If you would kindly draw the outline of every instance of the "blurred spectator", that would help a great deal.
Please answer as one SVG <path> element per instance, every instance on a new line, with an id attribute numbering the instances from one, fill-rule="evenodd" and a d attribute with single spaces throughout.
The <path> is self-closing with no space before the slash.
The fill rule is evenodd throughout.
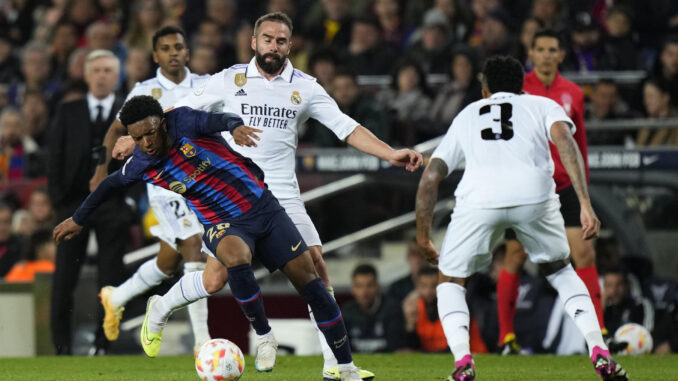
<path id="1" fill-rule="evenodd" d="M 351 33 L 351 28 L 353 19 L 350 13 L 350 1 L 346 0 L 320 0 L 308 12 L 304 20 L 303 26 L 304 34 L 308 36 L 317 46 L 327 45 L 342 49 L 346 49 L 350 43 Z"/>
<path id="2" fill-rule="evenodd" d="M 235 0 L 206 0 L 205 20 L 206 19 L 213 21 L 217 24 L 224 38 L 225 42 L 230 44 L 233 43 L 239 25 L 237 21 L 237 4 Z"/>
<path id="3" fill-rule="evenodd" d="M 515 42 L 512 36 L 513 21 L 509 13 L 501 7 L 496 7 L 489 11 L 486 16 L 482 26 L 482 43 L 479 47 L 481 51 L 481 57 L 486 58 L 493 55 L 507 55 L 515 50 Z"/>
<path id="4" fill-rule="evenodd" d="M 425 14 L 421 30 L 421 38 L 408 49 L 407 55 L 418 61 L 426 73 L 446 73 L 449 69 L 449 64 L 451 57 L 451 43 L 449 27 L 449 23 L 445 15 L 435 9 Z"/>
<path id="5" fill-rule="evenodd" d="M 671 97 L 674 105 L 678 105 L 678 35 L 670 35 L 664 42 L 659 55 L 652 72 L 654 77 L 660 78 L 668 82 L 671 90 Z"/>
<path id="6" fill-rule="evenodd" d="M 19 46 L 25 44 L 31 38 L 34 22 L 32 15 L 34 3 L 30 1 L 2 1 L 1 5 L 3 9 L 0 15 L 0 28 L 8 31 L 8 33 L 12 41 Z"/>
<path id="7" fill-rule="evenodd" d="M 585 105 L 585 120 L 610 120 L 632 118 L 636 116 L 620 96 L 616 82 L 611 79 L 601 79 L 596 83 L 590 96 L 590 102 Z M 626 144 L 627 140 L 636 140 L 619 132 L 602 131 L 598 130 L 589 130 L 587 134 L 587 140 L 589 145 L 622 145 Z"/>
<path id="8" fill-rule="evenodd" d="M 87 84 L 84 80 L 80 79 L 76 79 L 72 80 L 68 80 L 64 87 L 63 95 L 61 99 L 61 103 L 66 103 L 75 100 L 79 99 L 84 98 L 88 90 Z"/>
<path id="9" fill-rule="evenodd" d="M 7 32 L 3 30 L 0 30 L 0 84 L 10 84 L 14 82 L 18 79 L 20 72 L 20 62 L 14 54 L 12 42 Z"/>
<path id="10" fill-rule="evenodd" d="M 399 50 L 403 50 L 407 46 L 409 38 L 412 33 L 412 28 L 406 25 L 404 19 L 404 1 L 398 0 L 374 0 L 374 14 L 376 15 L 380 29 L 382 40 L 383 41 L 394 46 Z"/>
<path id="11" fill-rule="evenodd" d="M 69 0 L 66 4 L 64 15 L 66 15 L 64 19 L 74 24 L 78 34 L 78 46 L 81 47 L 86 44 L 85 33 L 87 26 L 97 19 L 98 13 L 94 0 Z"/>
<path id="12" fill-rule="evenodd" d="M 8 204 L 0 203 L 0 278 L 3 278 L 21 258 L 22 250 L 22 244 L 19 238 L 11 233 L 12 216 L 13 212 L 11 207 Z"/>
<path id="13" fill-rule="evenodd" d="M 607 34 L 603 39 L 603 53 L 601 59 L 600 70 L 636 70 L 638 59 L 636 45 L 632 31 L 632 14 L 629 8 L 622 6 L 615 6 L 610 9 L 605 17 L 605 25 L 607 30 Z"/>
<path id="14" fill-rule="evenodd" d="M 45 146 L 46 142 L 46 137 L 47 125 L 49 117 L 49 107 L 42 93 L 36 90 L 27 90 L 24 95 L 21 112 L 25 122 L 25 128 L 24 133 L 31 137 L 40 147 Z"/>
<path id="15" fill-rule="evenodd" d="M 36 90 L 43 93 L 50 104 L 54 101 L 60 90 L 60 83 L 50 79 L 50 58 L 48 48 L 42 43 L 30 43 L 24 48 L 22 56 L 21 68 L 24 82 L 13 85 L 10 89 L 8 95 L 10 104 L 19 107 L 26 90 Z"/>
<path id="16" fill-rule="evenodd" d="M 431 101 L 424 71 L 416 60 L 406 59 L 398 64 L 393 72 L 391 86 L 378 93 L 377 99 L 389 112 L 394 121 L 394 138 L 399 144 L 408 146 L 418 142 L 418 135 L 417 124 L 428 116 Z"/>
<path id="17" fill-rule="evenodd" d="M 385 74 L 389 73 L 393 64 L 397 57 L 397 50 L 391 43 L 383 41 L 379 30 L 379 26 L 376 21 L 368 18 L 359 18 L 354 21 L 352 28 L 351 42 L 348 48 L 348 55 L 347 60 L 353 72 L 357 75 L 372 75 Z"/>
<path id="18" fill-rule="evenodd" d="M 2 112 L 6 106 L 8 106 L 9 102 L 8 95 L 9 86 L 5 84 L 1 83 L 0 84 L 0 112 Z"/>
<path id="19" fill-rule="evenodd" d="M 21 179 L 25 177 L 25 172 L 28 166 L 28 155 L 36 151 L 38 147 L 34 140 L 26 133 L 26 123 L 20 111 L 9 108 L 4 110 L 0 116 L 0 183 L 6 183 L 9 181 Z"/>
<path id="20" fill-rule="evenodd" d="M 85 48 L 79 48 L 70 54 L 68 65 L 68 78 L 72 80 L 84 80 L 84 68 L 87 55 L 89 52 L 89 50 Z"/>
<path id="21" fill-rule="evenodd" d="M 217 58 L 216 66 L 218 71 L 237 62 L 235 55 L 234 48 L 231 44 L 226 43 L 222 34 L 219 26 L 216 22 L 209 20 L 204 20 L 199 24 L 197 34 L 194 40 L 194 46 L 205 46 L 210 48 L 214 51 Z M 247 36 L 248 45 L 246 46 L 251 56 L 252 50 L 250 46 L 252 33 Z M 241 37 L 237 39 L 240 41 Z"/>
<path id="22" fill-rule="evenodd" d="M 529 56 L 529 53 L 535 33 L 539 30 L 543 28 L 543 24 L 537 19 L 533 17 L 529 17 L 523 21 L 520 33 L 520 40 L 515 52 L 514 57 L 518 59 L 523 65 L 526 72 L 532 71 L 534 64 Z"/>
<path id="23" fill-rule="evenodd" d="M 96 0 L 101 13 L 99 19 L 101 21 L 108 25 L 113 35 L 116 40 L 123 36 L 121 35 L 126 29 L 129 18 L 129 7 L 128 2 L 121 0 Z"/>
<path id="24" fill-rule="evenodd" d="M 678 117 L 678 109 L 672 104 L 669 84 L 665 81 L 661 79 L 653 79 L 651 78 L 644 83 L 643 90 L 643 101 L 646 113 L 649 118 L 674 118 Z M 662 128 L 653 129 L 651 128 L 642 128 L 638 133 L 636 143 L 640 146 L 654 146 L 667 144 L 672 145 L 678 144 L 678 129 Z"/>
<path id="25" fill-rule="evenodd" d="M 447 341 L 438 315 L 436 289 L 438 282 L 438 272 L 437 268 L 426 266 L 419 271 L 417 278 L 415 291 L 408 295 L 403 302 L 403 313 L 405 317 L 405 328 L 408 339 L 408 348 L 418 350 L 425 352 L 442 352 L 448 350 Z"/>
<path id="26" fill-rule="evenodd" d="M 214 74 L 216 71 L 216 56 L 212 48 L 204 45 L 199 45 L 191 49 L 191 58 L 189 62 L 189 66 L 192 72 L 199 75 L 210 74 Z"/>
<path id="27" fill-rule="evenodd" d="M 611 269 L 604 274 L 603 285 L 603 299 L 605 307 L 604 311 L 605 323 L 606 328 L 613 334 L 618 328 L 627 323 L 633 322 L 642 325 L 652 333 L 655 352 L 664 353 L 670 352 L 670 346 L 669 342 L 672 334 L 672 328 L 671 321 L 667 319 L 660 321 L 655 321 L 655 313 L 653 305 L 647 298 L 643 297 L 634 298 L 631 294 L 627 275 L 619 269 Z"/>
<path id="28" fill-rule="evenodd" d="M 333 78 L 332 83 L 332 96 L 342 111 L 368 129 L 380 139 L 385 142 L 390 142 L 390 127 L 387 116 L 379 104 L 374 101 L 372 97 L 361 90 L 357 83 L 355 75 L 349 71 L 340 69 Z M 322 147 L 344 147 L 347 145 L 341 141 L 328 129 L 321 127 L 318 122 L 313 121 L 308 124 L 308 129 L 304 137 L 305 141 L 310 142 Z"/>
<path id="29" fill-rule="evenodd" d="M 56 225 L 56 217 L 50 201 L 48 192 L 46 187 L 42 186 L 34 189 L 29 198 L 27 208 L 29 213 L 35 224 L 37 230 L 43 229 L 51 231 Z"/>
<path id="30" fill-rule="evenodd" d="M 68 62 L 70 54 L 76 49 L 78 40 L 77 33 L 75 26 L 68 22 L 60 22 L 55 27 L 52 35 L 51 46 L 51 64 L 52 78 L 63 82 L 67 78 Z"/>
<path id="31" fill-rule="evenodd" d="M 484 39 L 483 26 L 485 20 L 488 13 L 493 9 L 500 6 L 501 2 L 498 0 L 471 0 L 471 8 L 474 18 L 468 40 L 469 45 L 476 47 L 481 45 Z"/>
<path id="32" fill-rule="evenodd" d="M 136 47 L 144 49 L 150 53 L 153 51 L 152 40 L 155 31 L 159 29 L 165 17 L 162 3 L 158 0 L 139 0 L 133 4 L 133 10 L 131 14 L 132 18 L 124 38 L 125 44 L 128 48 Z"/>
<path id="33" fill-rule="evenodd" d="M 410 272 L 401 278 L 393 282 L 389 287 L 387 293 L 388 298 L 390 299 L 399 306 L 401 305 L 403 301 L 415 288 L 416 279 L 419 272 L 426 264 L 426 262 L 420 253 L 420 249 L 414 238 L 411 238 L 408 242 L 406 257 Z"/>
<path id="34" fill-rule="evenodd" d="M 600 33 L 590 14 L 584 12 L 577 14 L 574 25 L 571 32 L 571 42 L 569 50 L 562 65 L 562 71 L 568 71 L 587 72 L 597 70 L 600 64 L 601 56 L 602 53 L 600 43 Z"/>
<path id="35" fill-rule="evenodd" d="M 320 48 L 310 55 L 308 66 L 309 66 L 309 73 L 315 77 L 320 85 L 321 85 L 330 93 L 332 93 L 332 82 L 337 68 L 340 64 L 341 61 L 339 56 L 334 49 L 328 48 Z"/>
<path id="36" fill-rule="evenodd" d="M 31 235 L 29 242 L 28 258 L 24 261 L 15 264 L 10 271 L 5 277 L 5 282 L 33 282 L 36 273 L 53 273 L 55 269 L 56 245 L 52 238 L 52 232 L 50 228 L 37 231 Z"/>
<path id="37" fill-rule="evenodd" d="M 254 33 L 253 24 L 248 22 L 244 22 L 239 25 L 236 33 L 235 44 L 234 48 L 235 52 L 234 59 L 230 62 L 226 62 L 226 66 L 229 66 L 240 63 L 246 63 L 250 61 L 254 55 L 251 46 L 251 39 Z M 289 57 L 291 60 L 298 61 L 298 52 L 294 52 L 295 54 L 291 52 Z M 294 68 L 297 68 L 296 64 Z"/>
<path id="38" fill-rule="evenodd" d="M 342 305 L 342 313 L 352 350 L 357 353 L 377 353 L 390 351 L 389 341 L 395 334 L 393 324 L 394 320 L 390 317 L 387 301 L 381 292 L 377 272 L 374 266 L 367 264 L 358 265 L 352 272 L 351 293 L 354 299 Z"/>
<path id="39" fill-rule="evenodd" d="M 534 0 L 532 4 L 532 16 L 541 23 L 543 27 L 553 30 L 557 32 L 561 32 L 565 29 L 565 25 L 564 21 L 565 13 L 563 9 L 563 0 Z"/>
<path id="40" fill-rule="evenodd" d="M 433 0 L 433 8 L 426 12 L 436 11 L 442 13 L 447 19 L 449 26 L 452 41 L 457 42 L 465 42 L 469 32 L 469 25 L 468 16 L 461 0 Z"/>
<path id="41" fill-rule="evenodd" d="M 125 78 L 122 85 L 121 92 L 123 94 L 128 94 L 134 87 L 137 82 L 143 81 L 151 77 L 152 74 L 151 69 L 151 55 L 144 49 L 136 47 L 137 48 L 131 48 L 127 53 L 125 63 Z"/>
<path id="42" fill-rule="evenodd" d="M 481 86 L 477 77 L 478 73 L 478 66 L 477 59 L 473 50 L 469 48 L 461 48 L 456 50 L 453 54 L 450 67 L 451 81 L 444 85 L 438 92 L 433 102 L 429 113 L 430 117 L 435 123 L 437 128 L 430 133 L 444 134 L 459 111 L 472 102 L 481 99 Z"/>

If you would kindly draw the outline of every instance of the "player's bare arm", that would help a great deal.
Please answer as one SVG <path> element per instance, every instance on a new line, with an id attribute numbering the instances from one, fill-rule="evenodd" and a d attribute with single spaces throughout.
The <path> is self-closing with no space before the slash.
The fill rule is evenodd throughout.
<path id="1" fill-rule="evenodd" d="M 78 235 L 81 231 L 83 227 L 74 222 L 72 218 L 68 218 L 55 227 L 53 231 L 53 238 L 57 244 L 64 240 L 69 240 L 74 237 Z"/>
<path id="2" fill-rule="evenodd" d="M 361 151 L 388 161 L 393 165 L 400 167 L 405 167 L 407 170 L 412 172 L 418 169 L 423 163 L 423 158 L 421 154 L 410 149 L 405 149 L 395 150 L 387 144 L 379 139 L 370 131 L 364 127 L 359 125 L 355 129 L 347 138 L 346 141 L 348 144 Z"/>
<path id="3" fill-rule="evenodd" d="M 108 174 L 107 169 L 112 157 L 119 159 L 123 159 L 112 155 L 114 146 L 117 140 L 126 133 L 126 129 L 118 119 L 115 120 L 108 130 L 104 138 L 103 145 L 105 147 L 106 151 L 104 162 L 96 167 L 95 172 L 89 183 L 90 192 L 94 190 Z"/>
<path id="4" fill-rule="evenodd" d="M 439 254 L 430 238 L 434 207 L 438 197 L 438 188 L 441 181 L 447 176 L 448 170 L 447 166 L 443 160 L 433 158 L 429 163 L 421 177 L 416 197 L 416 204 L 415 208 L 416 214 L 416 223 L 417 231 L 416 236 L 417 242 L 422 249 L 421 252 L 427 261 L 437 265 Z"/>
<path id="5" fill-rule="evenodd" d="M 600 223 L 592 207 L 587 187 L 584 162 L 580 151 L 567 124 L 563 122 L 556 122 L 551 127 L 551 137 L 558 150 L 562 162 L 571 180 L 581 206 L 581 218 L 583 238 L 588 240 L 597 236 L 600 228 Z"/>
<path id="6" fill-rule="evenodd" d="M 234 129 L 232 135 L 235 143 L 241 146 L 254 147 L 258 147 L 255 141 L 259 141 L 262 139 L 256 134 L 264 132 L 260 129 L 247 126 L 239 126 Z"/>

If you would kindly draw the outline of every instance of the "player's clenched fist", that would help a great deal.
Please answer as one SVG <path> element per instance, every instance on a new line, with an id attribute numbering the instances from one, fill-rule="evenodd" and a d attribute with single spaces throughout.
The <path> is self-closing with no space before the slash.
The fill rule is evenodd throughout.
<path id="1" fill-rule="evenodd" d="M 72 218 L 68 218 L 55 227 L 53 231 L 53 237 L 57 244 L 64 240 L 69 240 L 79 234 L 83 227 L 75 223 Z"/>
<path id="2" fill-rule="evenodd" d="M 260 137 L 255 133 L 259 133 L 264 132 L 260 129 L 259 129 L 243 125 L 235 128 L 232 133 L 233 138 L 236 144 L 241 146 L 254 147 L 258 146 L 254 140 L 260 141 Z"/>

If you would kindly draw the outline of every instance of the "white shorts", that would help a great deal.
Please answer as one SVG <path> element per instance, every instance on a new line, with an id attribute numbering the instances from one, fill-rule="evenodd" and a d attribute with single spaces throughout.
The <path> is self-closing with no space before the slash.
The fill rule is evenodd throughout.
<path id="1" fill-rule="evenodd" d="M 186 239 L 196 234 L 202 235 L 204 230 L 195 213 L 188 206 L 185 199 L 176 193 L 154 185 L 147 184 L 147 192 L 150 205 L 159 224 L 151 227 L 150 231 L 152 235 L 162 240 L 168 244 L 175 250 L 177 250 L 176 241 Z"/>
<path id="2" fill-rule="evenodd" d="M 299 198 L 291 198 L 289 199 L 279 200 L 280 205 L 284 208 L 286 212 L 300 233 L 307 246 L 321 246 L 321 241 L 318 233 L 313 223 L 307 213 L 303 201 Z"/>
<path id="3" fill-rule="evenodd" d="M 532 261 L 536 263 L 547 263 L 569 258 L 570 251 L 566 235 L 563 218 L 560 212 L 560 203 L 558 199 L 551 199 L 540 203 L 513 207 L 487 209 L 455 207 L 442 246 L 439 262 L 439 269 L 445 276 L 466 278 L 488 266 L 492 259 L 491 250 L 503 237 L 506 228 L 512 228 Z"/>

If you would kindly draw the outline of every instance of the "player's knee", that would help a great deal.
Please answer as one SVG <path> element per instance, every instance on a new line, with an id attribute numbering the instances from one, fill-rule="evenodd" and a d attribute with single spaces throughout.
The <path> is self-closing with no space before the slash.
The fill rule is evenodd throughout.
<path id="1" fill-rule="evenodd" d="M 228 278 L 227 270 L 223 267 L 223 271 L 215 271 L 203 274 L 203 284 L 206 291 L 210 294 L 216 293 L 222 289 L 226 285 Z"/>

